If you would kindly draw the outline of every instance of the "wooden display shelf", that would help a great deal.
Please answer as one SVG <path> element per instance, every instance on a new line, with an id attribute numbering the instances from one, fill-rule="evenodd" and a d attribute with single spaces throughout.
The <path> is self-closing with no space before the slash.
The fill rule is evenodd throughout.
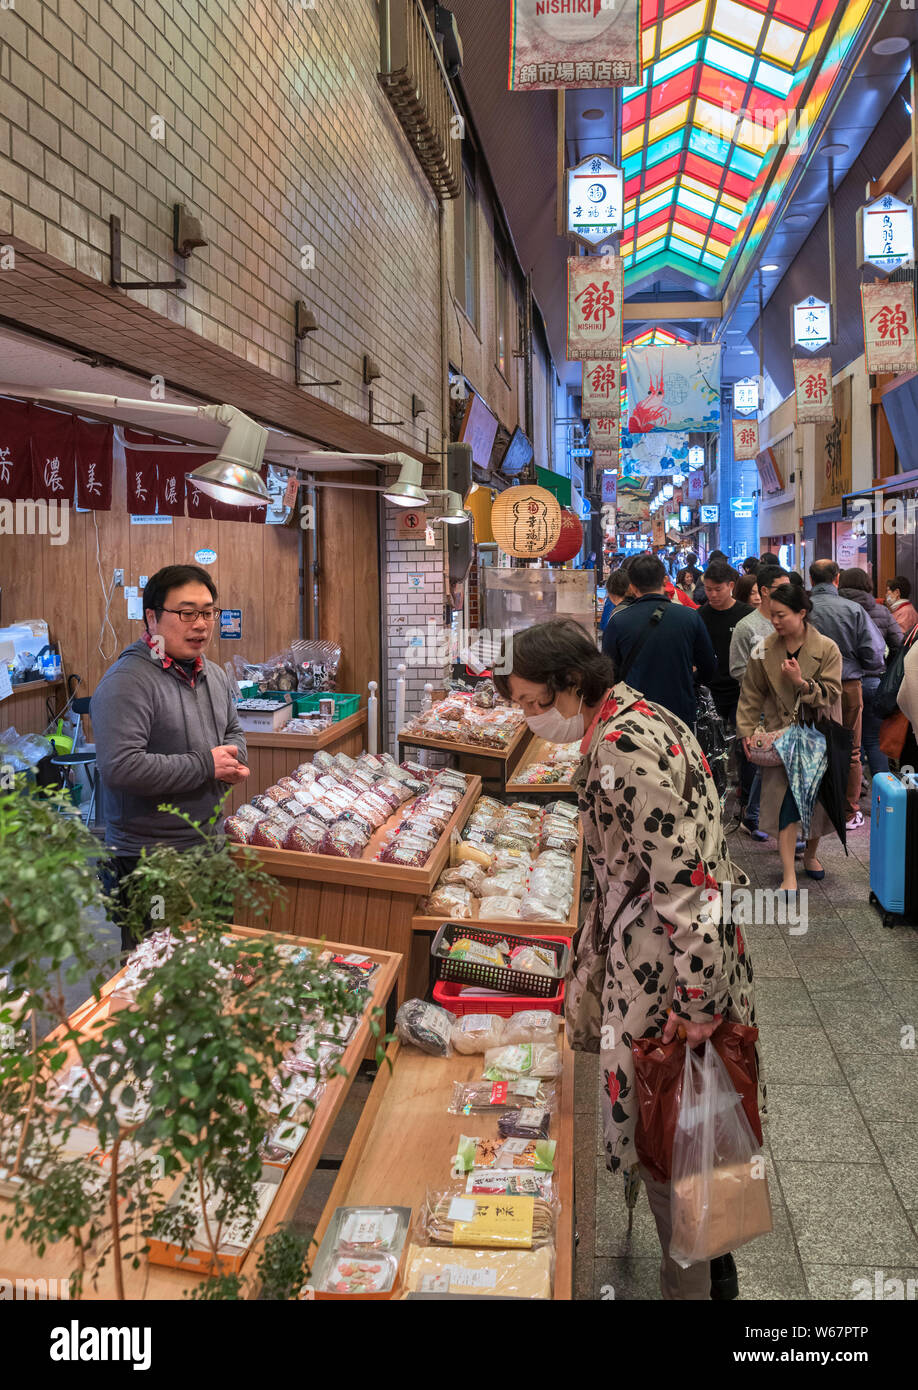
<path id="1" fill-rule="evenodd" d="M 564 782 L 537 784 L 528 784 L 517 780 L 518 775 L 527 767 L 534 763 L 544 761 L 546 753 L 554 746 L 542 738 L 534 737 L 525 748 L 519 760 L 508 775 L 505 786 L 507 792 L 516 795 L 561 796 L 577 794 L 570 783 Z"/>
<path id="2" fill-rule="evenodd" d="M 246 1297 L 257 1297 L 256 1263 L 265 1239 L 292 1217 L 314 1171 L 371 1040 L 368 1013 L 375 1007 L 385 1010 L 394 987 L 401 962 L 397 954 L 361 946 L 359 950 L 380 963 L 371 997 L 359 1026 L 340 1060 L 348 1075 L 330 1076 L 306 1137 L 283 1174 L 276 1197 L 240 1272 L 251 1281 Z M 50 1244 L 41 1260 L 18 1234 L 0 1246 L 0 1278 L 66 1279 L 76 1266 L 76 1252 L 68 1241 Z M 142 1256 L 139 1269 L 132 1269 L 129 1260 L 123 1263 L 125 1299 L 180 1299 L 203 1280 L 195 1274 L 150 1264 Z M 116 1007 L 111 997 L 125 972 L 121 970 L 103 986 L 100 1001 L 90 1000 L 73 1012 L 67 1024 L 86 1033 L 105 1019 Z M 87 1278 L 82 1297 L 89 1300 L 106 1300 L 115 1298 L 115 1284 L 110 1257 L 101 1271 L 96 1288 Z M 267 932 L 231 924 L 226 930 L 239 937 L 260 938 Z M 287 936 L 298 944 L 325 948 L 323 941 Z M 163 1195 L 173 1190 L 175 1179 L 162 1181 Z M 0 1196 L 0 1212 L 9 1207 L 9 1200 Z M 61 1035 L 64 1029 L 58 1028 L 50 1037 Z M 378 1076 L 389 1070 L 384 1065 Z M 344 949 L 359 949 L 348 944 Z"/>
<path id="3" fill-rule="evenodd" d="M 252 852 L 261 866 L 277 878 L 284 892 L 271 904 L 269 913 L 260 917 L 237 903 L 237 914 L 245 923 L 309 938 L 323 932 L 330 939 L 396 952 L 403 957 L 399 981 L 399 999 L 427 992 L 428 967 L 422 950 L 412 954 L 412 922 L 419 896 L 430 893 L 449 857 L 452 831 L 461 830 L 481 792 L 481 779 L 474 775 L 426 865 L 418 869 L 381 863 L 373 858 L 383 838 L 395 825 L 395 816 L 377 832 L 359 860 L 313 853 L 240 846 L 235 853 Z"/>
<path id="4" fill-rule="evenodd" d="M 492 927 L 506 928 L 520 935 L 538 936 L 543 935 L 557 936 L 563 934 L 571 936 L 577 931 L 580 903 L 580 881 L 583 857 L 583 840 L 582 829 L 578 826 L 579 836 L 574 858 L 574 894 L 571 908 L 566 919 L 560 919 L 556 922 L 529 921 L 518 918 L 487 919 L 481 925 L 488 929 Z M 435 934 L 446 918 L 441 914 L 433 915 L 417 913 L 412 920 L 412 930 L 417 933 Z M 472 923 L 478 920 L 476 916 L 470 919 L 452 919 L 459 922 L 466 921 Z M 477 912 L 477 899 L 473 905 Z"/>
<path id="5" fill-rule="evenodd" d="M 19 683 L 13 685 L 11 694 L 6 699 L 13 699 L 24 694 L 43 692 L 63 685 L 63 678 L 60 677 L 50 682 L 42 679 Z"/>
<path id="6" fill-rule="evenodd" d="M 470 775 L 480 775 L 489 790 L 505 791 L 508 765 L 524 750 L 532 736 L 528 726 L 523 723 L 504 749 L 496 749 L 479 745 L 411 735 L 406 730 L 398 736 L 398 744 L 410 747 L 427 748 L 456 756 L 458 769 Z"/>
<path id="7" fill-rule="evenodd" d="M 243 782 L 233 786 L 227 802 L 227 812 L 233 811 L 255 793 L 277 782 L 281 776 L 289 775 L 301 762 L 310 761 L 313 752 L 323 749 L 332 754 L 343 752 L 355 758 L 363 751 L 368 710 L 364 708 L 332 725 L 317 735 L 252 732 L 244 733 L 250 776 Z"/>
<path id="8" fill-rule="evenodd" d="M 432 1058 L 409 1046 L 402 1048 L 397 1042 L 389 1045 L 393 1068 L 381 1067 L 315 1232 L 315 1240 L 320 1243 L 337 1207 L 360 1205 L 399 1205 L 411 1207 L 416 1218 L 428 1190 L 446 1190 L 458 1185 L 449 1175 L 458 1140 L 462 1132 L 475 1132 L 472 1118 L 447 1113 L 453 1082 L 479 1079 L 482 1069 L 482 1056 L 454 1056 L 448 1059 Z M 566 1045 L 562 1028 L 559 1037 L 564 1069 L 558 1083 L 560 1093 L 550 1132 L 557 1142 L 555 1188 L 561 1207 L 556 1232 L 555 1301 L 573 1299 L 574 1181 L 574 1054 Z M 490 1134 L 496 1121 L 478 1115 L 484 1133 Z"/>

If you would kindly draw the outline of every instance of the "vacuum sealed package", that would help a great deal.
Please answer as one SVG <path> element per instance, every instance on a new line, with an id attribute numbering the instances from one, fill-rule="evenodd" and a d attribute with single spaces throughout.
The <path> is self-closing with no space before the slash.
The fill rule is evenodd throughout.
<path id="1" fill-rule="evenodd" d="M 528 1106 L 517 1109 L 507 1109 L 498 1116 L 498 1134 L 503 1138 L 515 1137 L 535 1140 L 548 1138 L 552 1114 L 548 1108 L 536 1106 Z"/>
<path id="2" fill-rule="evenodd" d="M 555 816 L 559 816 L 570 821 L 573 824 L 577 824 L 579 817 L 579 812 L 578 807 L 568 802 L 557 800 L 547 804 L 544 810 L 545 817 Z"/>
<path id="3" fill-rule="evenodd" d="M 334 757 L 324 750 L 318 750 L 313 756 L 313 766 L 321 773 L 327 772 L 334 767 Z"/>
<path id="4" fill-rule="evenodd" d="M 484 869 L 489 868 L 491 863 L 491 855 L 488 850 L 467 840 L 463 840 L 456 845 L 451 853 L 456 864 L 471 862 Z"/>
<path id="5" fill-rule="evenodd" d="M 425 902 L 425 911 L 427 915 L 441 915 L 454 919 L 470 919 L 472 915 L 472 895 L 467 888 L 459 884 L 439 884 Z"/>
<path id="6" fill-rule="evenodd" d="M 484 898 L 509 896 L 520 898 L 523 894 L 525 883 L 525 868 L 520 865 L 513 868 L 500 870 L 489 875 L 482 882 L 480 896 Z"/>
<path id="7" fill-rule="evenodd" d="M 285 1119 L 277 1125 L 265 1137 L 260 1147 L 261 1154 L 265 1161 L 275 1166 L 287 1166 L 305 1138 L 309 1127 L 302 1124 L 293 1124 Z"/>
<path id="8" fill-rule="evenodd" d="M 355 825 L 344 822 L 338 822 L 327 830 L 319 847 L 319 853 L 340 857 L 360 858 L 367 845 L 369 837 L 364 835 Z"/>
<path id="9" fill-rule="evenodd" d="M 404 835 L 397 835 L 379 851 L 376 857 L 382 862 L 404 867 L 424 867 L 437 842 L 431 842 L 424 838 L 409 833 Z"/>
<path id="10" fill-rule="evenodd" d="M 284 788 L 291 795 L 295 795 L 301 786 L 300 782 L 292 776 L 285 776 L 278 779 L 277 785 Z"/>
<path id="11" fill-rule="evenodd" d="M 478 916 L 479 920 L 502 920 L 508 918 L 520 918 L 520 901 L 519 897 L 503 896 L 494 896 L 496 897 L 483 898 L 480 903 Z"/>
<path id="12" fill-rule="evenodd" d="M 255 827 L 251 843 L 264 848 L 280 849 L 284 847 L 284 842 L 288 828 L 274 819 L 267 817 Z"/>
<path id="13" fill-rule="evenodd" d="M 543 810 L 538 804 L 529 802 L 518 801 L 510 804 L 508 810 L 508 814 L 523 814 L 532 821 L 540 822 L 542 818 Z"/>
<path id="14" fill-rule="evenodd" d="M 489 1170 L 473 1170 L 468 1176 L 465 1190 L 469 1193 L 524 1195 L 538 1196 L 550 1202 L 553 1198 L 553 1187 L 554 1179 L 552 1173 L 532 1170 L 491 1169 Z"/>
<path id="15" fill-rule="evenodd" d="M 408 1247 L 404 1273 L 405 1288 L 410 1292 L 430 1292 L 469 1295 L 481 1294 L 514 1299 L 550 1299 L 552 1295 L 553 1247 L 545 1244 L 536 1249 L 488 1249 L 450 1248 L 432 1245 L 424 1247 L 413 1244 Z"/>
<path id="16" fill-rule="evenodd" d="M 485 1065 L 484 1075 L 491 1080 L 511 1079 L 517 1076 L 540 1078 L 557 1077 L 561 1071 L 561 1055 L 554 1043 L 535 1042 L 500 1046 L 485 1053 L 484 1061 Z"/>
<path id="17" fill-rule="evenodd" d="M 428 1191 L 418 1224 L 418 1230 L 432 1244 L 481 1248 L 512 1248 L 533 1249 L 553 1242 L 554 1228 L 554 1214 L 550 1205 L 543 1198 L 534 1196 L 482 1195 L 472 1197 L 465 1193 Z"/>
<path id="18" fill-rule="evenodd" d="M 252 805 L 245 803 L 239 806 L 233 814 L 240 820 L 251 822 L 253 825 L 258 823 L 264 816 L 265 812 L 258 809 Z"/>
<path id="19" fill-rule="evenodd" d="M 348 825 L 354 828 L 363 839 L 364 844 L 368 843 L 374 832 L 375 828 L 372 822 L 360 814 L 352 805 L 342 813 L 337 824 Z"/>
<path id="20" fill-rule="evenodd" d="M 454 1160 L 454 1167 L 457 1173 L 465 1172 L 480 1168 L 534 1169 L 549 1172 L 553 1172 L 556 1144 L 555 1140 L 488 1139 L 477 1137 L 460 1136 Z"/>
<path id="21" fill-rule="evenodd" d="M 511 952 L 511 968 L 518 971 L 523 971 L 553 977 L 557 977 L 558 972 L 554 952 L 534 944 L 515 948 Z"/>
<path id="22" fill-rule="evenodd" d="M 556 1046 L 560 1024 L 560 1016 L 547 1010 L 526 1010 L 515 1013 L 504 1022 L 503 1045 L 541 1042 Z"/>
<path id="23" fill-rule="evenodd" d="M 468 1082 L 454 1082 L 448 1112 L 454 1114 L 502 1112 L 506 1109 L 524 1109 L 536 1107 L 549 1112 L 554 1104 L 555 1088 L 552 1083 L 532 1078 L 520 1078 L 515 1080 L 495 1082 L 484 1080 Z M 531 1137 L 547 1137 L 547 1130 L 545 1136 L 535 1135 Z"/>
<path id="24" fill-rule="evenodd" d="M 506 965 L 505 953 L 510 949 L 505 941 L 493 945 L 470 938 L 461 936 L 449 945 L 445 953 L 450 959 L 492 966 L 502 967 Z M 441 943 L 440 951 L 446 943 Z"/>
<path id="25" fill-rule="evenodd" d="M 374 830 L 380 828 L 388 818 L 387 808 L 381 808 L 377 805 L 372 804 L 366 796 L 361 796 L 355 801 L 350 809 L 365 819 L 371 824 Z"/>
<path id="26" fill-rule="evenodd" d="M 306 814 L 301 817 L 297 817 L 287 831 L 284 841 L 284 848 L 302 852 L 319 852 L 319 846 L 327 832 L 325 827 L 315 820 L 310 815 Z"/>
<path id="27" fill-rule="evenodd" d="M 401 1043 L 414 1045 L 429 1055 L 448 1057 L 452 1055 L 451 1034 L 456 1021 L 456 1016 L 443 1008 L 419 999 L 411 999 L 402 1004 L 396 1013 L 396 1029 Z"/>
<path id="28" fill-rule="evenodd" d="M 275 802 L 280 802 L 286 799 L 290 795 L 289 791 L 278 783 L 268 787 L 266 790 L 265 795 Z"/>
<path id="29" fill-rule="evenodd" d="M 311 803 L 309 809 L 312 816 L 323 824 L 327 830 L 334 824 L 338 817 L 340 811 L 321 799 Z"/>
<path id="30" fill-rule="evenodd" d="M 452 1033 L 452 1043 L 456 1051 L 463 1055 L 483 1054 L 487 1050 L 498 1046 L 503 1041 L 505 1021 L 500 1015 L 488 1013 L 482 1014 L 467 1014 L 459 1017 Z"/>
<path id="31" fill-rule="evenodd" d="M 265 815 L 269 813 L 277 803 L 271 798 L 264 794 L 258 794 L 252 797 L 251 802 L 252 807 Z"/>
<path id="32" fill-rule="evenodd" d="M 474 897 L 479 897 L 481 888 L 485 876 L 479 866 L 470 861 L 446 869 L 441 876 L 440 884 L 460 884 L 468 888 Z"/>
<path id="33" fill-rule="evenodd" d="M 313 764 L 305 762 L 297 766 L 292 775 L 301 782 L 306 783 L 311 782 L 317 778 L 317 771 Z"/>

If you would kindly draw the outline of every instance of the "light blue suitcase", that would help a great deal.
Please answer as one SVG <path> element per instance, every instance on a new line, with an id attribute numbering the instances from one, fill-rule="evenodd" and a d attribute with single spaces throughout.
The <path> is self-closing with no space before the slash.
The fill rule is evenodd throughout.
<path id="1" fill-rule="evenodd" d="M 892 926 L 903 917 L 913 918 L 918 910 L 918 782 L 911 773 L 906 780 L 892 773 L 875 774 L 872 780 L 871 798 L 870 869 L 870 902 L 878 904 L 883 911 L 884 926 Z"/>

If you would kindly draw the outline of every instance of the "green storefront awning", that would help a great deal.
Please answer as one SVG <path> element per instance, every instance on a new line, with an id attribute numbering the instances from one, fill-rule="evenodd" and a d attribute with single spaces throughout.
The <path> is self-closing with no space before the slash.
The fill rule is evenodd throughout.
<path id="1" fill-rule="evenodd" d="M 536 477 L 537 485 L 553 493 L 559 503 L 563 507 L 571 508 L 572 502 L 571 480 L 550 470 L 536 466 Z"/>

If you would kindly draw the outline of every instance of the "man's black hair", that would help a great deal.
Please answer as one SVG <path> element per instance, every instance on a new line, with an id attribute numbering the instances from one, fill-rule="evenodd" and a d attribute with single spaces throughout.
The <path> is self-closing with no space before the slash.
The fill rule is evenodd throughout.
<path id="1" fill-rule="evenodd" d="M 656 556 L 642 554 L 637 556 L 631 566 L 629 571 L 631 584 L 639 594 L 643 594 L 663 589 L 666 577 L 666 571 L 664 565 Z"/>
<path id="2" fill-rule="evenodd" d="M 216 600 L 217 590 L 211 575 L 201 567 L 189 564 L 164 566 L 149 578 L 143 592 L 143 606 L 145 627 L 147 610 L 153 609 L 158 621 L 166 605 L 168 593 L 172 590 L 190 583 L 199 583 L 208 587 L 212 600 Z"/>

